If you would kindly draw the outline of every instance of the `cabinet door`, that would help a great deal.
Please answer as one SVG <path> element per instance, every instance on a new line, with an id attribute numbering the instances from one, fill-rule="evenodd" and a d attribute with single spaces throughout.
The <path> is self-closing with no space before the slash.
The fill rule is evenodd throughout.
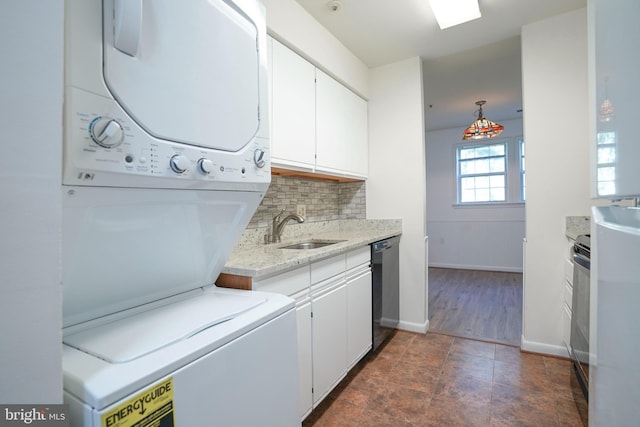
<path id="1" fill-rule="evenodd" d="M 298 349 L 300 384 L 300 413 L 302 421 L 311 411 L 313 402 L 312 388 L 313 386 L 312 379 L 312 362 L 311 303 L 307 302 L 297 306 L 297 327 Z"/>
<path id="2" fill-rule="evenodd" d="M 371 271 L 368 271 L 352 279 L 347 282 L 348 326 L 348 366 L 351 367 L 361 359 L 372 347 L 372 284 L 371 280 L 372 276 Z"/>
<path id="3" fill-rule="evenodd" d="M 347 367 L 347 293 L 346 282 L 317 297 L 312 297 L 312 306 L 313 316 L 312 320 L 313 350 L 313 385 L 314 389 L 313 396 L 314 404 L 319 403 L 345 374 Z"/>
<path id="4" fill-rule="evenodd" d="M 298 55 L 277 41 L 273 39 L 272 56 L 272 139 L 271 143 L 272 161 L 276 165 L 290 166 L 312 170 L 315 164 L 315 67 Z"/>
<path id="5" fill-rule="evenodd" d="M 316 75 L 316 168 L 322 171 L 366 177 L 368 170 L 367 104 L 363 99 L 329 76 L 318 69 Z"/>

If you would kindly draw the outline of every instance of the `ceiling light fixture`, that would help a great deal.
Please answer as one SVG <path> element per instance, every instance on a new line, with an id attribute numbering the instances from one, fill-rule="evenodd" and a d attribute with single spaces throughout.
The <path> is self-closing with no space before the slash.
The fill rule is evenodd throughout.
<path id="1" fill-rule="evenodd" d="M 481 100 L 474 103 L 479 106 L 478 114 L 478 118 L 465 129 L 462 140 L 469 140 L 493 138 L 498 135 L 504 130 L 504 126 L 496 123 L 483 117 L 483 112 L 482 107 L 486 102 L 485 100 Z"/>
<path id="2" fill-rule="evenodd" d="M 444 29 L 482 17 L 477 0 L 429 0 L 433 12 L 439 25 L 440 29 Z"/>
<path id="3" fill-rule="evenodd" d="M 613 105 L 609 98 L 605 98 L 600 105 L 599 114 L 599 120 L 602 122 L 611 122 L 614 116 L 614 112 Z"/>

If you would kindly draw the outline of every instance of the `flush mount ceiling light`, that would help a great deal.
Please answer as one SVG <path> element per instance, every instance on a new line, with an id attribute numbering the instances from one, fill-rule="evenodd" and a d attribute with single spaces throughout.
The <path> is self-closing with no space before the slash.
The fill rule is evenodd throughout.
<path id="1" fill-rule="evenodd" d="M 478 114 L 478 118 L 472 123 L 469 126 L 463 133 L 463 140 L 469 140 L 493 138 L 498 135 L 504 130 L 504 126 L 498 124 L 483 117 L 483 112 L 482 107 L 486 102 L 485 100 L 481 100 L 474 103 L 479 106 Z"/>
<path id="2" fill-rule="evenodd" d="M 443 29 L 476 19 L 481 17 L 478 0 L 429 0 L 433 12 L 439 25 L 440 29 Z"/>

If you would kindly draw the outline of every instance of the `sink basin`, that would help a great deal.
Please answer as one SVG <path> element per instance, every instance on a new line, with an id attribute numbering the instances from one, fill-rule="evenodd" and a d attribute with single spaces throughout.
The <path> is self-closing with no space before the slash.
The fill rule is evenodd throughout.
<path id="1" fill-rule="evenodd" d="M 314 249 L 323 247 L 345 241 L 343 240 L 309 240 L 311 241 L 306 241 L 293 244 L 286 246 L 280 248 L 282 249 Z"/>

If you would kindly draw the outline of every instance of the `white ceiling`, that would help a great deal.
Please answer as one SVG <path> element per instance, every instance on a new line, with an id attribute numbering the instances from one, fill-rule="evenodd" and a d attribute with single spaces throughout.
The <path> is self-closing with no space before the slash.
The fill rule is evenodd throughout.
<path id="1" fill-rule="evenodd" d="M 522 99 L 520 49 L 520 32 L 523 25 L 586 6 L 586 0 L 479 0 L 482 17 L 464 24 L 440 30 L 427 0 L 340 0 L 343 6 L 334 13 L 329 7 L 330 0 L 298 0 L 296 1 L 370 68 L 417 56 L 424 59 L 425 115 L 427 130 L 465 126 L 474 120 L 475 100 L 486 99 L 485 116 L 495 121 L 521 117 Z"/>

